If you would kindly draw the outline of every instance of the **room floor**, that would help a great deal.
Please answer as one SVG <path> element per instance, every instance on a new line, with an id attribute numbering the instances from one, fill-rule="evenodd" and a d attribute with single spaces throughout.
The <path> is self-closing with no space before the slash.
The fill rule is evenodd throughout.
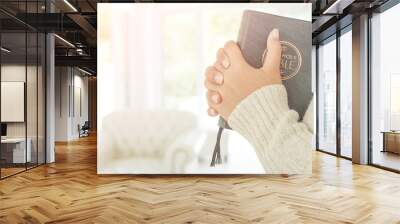
<path id="1" fill-rule="evenodd" d="M 17 168 L 1 168 L 1 174 L 3 178 L 3 176 L 5 177 L 21 172 L 25 170 L 25 166 L 24 168 L 19 168 L 19 167 Z"/>
<path id="2" fill-rule="evenodd" d="M 393 153 L 389 152 L 383 152 L 376 150 L 373 155 L 373 163 L 381 166 L 388 167 L 393 169 L 400 170 L 400 155 L 398 154 Z"/>
<path id="3" fill-rule="evenodd" d="M 313 175 L 309 177 L 299 176 L 255 175 L 214 175 L 156 176 L 112 175 L 100 176 L 96 174 L 96 137 L 89 137 L 66 144 L 57 144 L 56 149 L 56 163 L 42 166 L 0 181 L 0 223 L 185 223 L 247 223 L 251 222 L 268 223 L 274 222 L 285 223 L 400 223 L 400 217 L 400 191 L 400 175 L 369 166 L 354 165 L 349 161 L 318 152 L 314 154 Z"/>
<path id="4" fill-rule="evenodd" d="M 18 173 L 25 171 L 27 169 L 31 169 L 37 166 L 36 164 L 32 163 L 27 163 L 26 166 L 27 166 L 25 169 L 25 164 L 19 164 L 18 167 L 11 167 L 1 168 L 1 176 L 2 178 L 17 174 Z"/>

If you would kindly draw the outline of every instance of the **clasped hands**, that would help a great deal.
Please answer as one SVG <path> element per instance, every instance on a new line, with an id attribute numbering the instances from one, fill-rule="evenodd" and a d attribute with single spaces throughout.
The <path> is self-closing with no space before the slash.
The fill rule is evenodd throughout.
<path id="1" fill-rule="evenodd" d="M 266 47 L 267 51 L 262 68 L 254 68 L 246 62 L 238 45 L 233 41 L 229 41 L 221 48 L 217 52 L 217 58 L 215 63 L 207 68 L 205 74 L 205 79 L 204 84 L 207 90 L 208 113 L 211 117 L 219 115 L 226 120 L 227 120 L 237 105 L 244 99 L 256 90 L 265 86 L 278 84 L 282 83 L 280 72 L 281 52 L 281 46 L 278 29 L 273 29 L 269 34 Z"/>

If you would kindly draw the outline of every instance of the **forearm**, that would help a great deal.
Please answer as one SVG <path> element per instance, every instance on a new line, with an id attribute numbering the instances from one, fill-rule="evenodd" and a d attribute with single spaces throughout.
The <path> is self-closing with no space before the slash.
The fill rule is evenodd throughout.
<path id="1" fill-rule="evenodd" d="M 260 89 L 254 92 L 240 103 L 235 109 L 230 116 L 228 122 L 232 128 L 241 134 L 252 144 L 255 149 L 259 159 L 267 173 L 281 173 L 290 174 L 311 173 L 312 151 L 311 138 L 312 140 L 312 128 L 306 126 L 306 124 L 298 121 L 298 113 L 288 108 L 286 88 L 282 85 L 271 85 Z"/>

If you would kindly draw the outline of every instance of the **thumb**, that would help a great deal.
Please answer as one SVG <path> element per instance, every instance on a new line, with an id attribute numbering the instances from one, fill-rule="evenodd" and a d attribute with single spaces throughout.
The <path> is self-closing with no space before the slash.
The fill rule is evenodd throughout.
<path id="1" fill-rule="evenodd" d="M 275 28 L 270 33 L 267 40 L 267 48 L 263 66 L 262 69 L 265 71 L 271 71 L 280 75 L 281 50 L 281 45 L 279 37 L 279 30 Z"/>

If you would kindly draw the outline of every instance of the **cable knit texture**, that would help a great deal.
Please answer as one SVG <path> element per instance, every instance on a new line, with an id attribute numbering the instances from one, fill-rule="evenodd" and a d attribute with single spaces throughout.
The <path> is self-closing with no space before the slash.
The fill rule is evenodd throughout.
<path id="1" fill-rule="evenodd" d="M 235 130 L 245 137 L 254 147 L 257 155 L 267 174 L 311 174 L 312 164 L 312 152 L 313 112 L 313 103 L 311 103 L 302 121 L 299 121 L 299 117 L 297 112 L 289 109 L 286 88 L 282 85 L 270 85 L 257 90 L 244 99 L 235 109 L 231 114 L 228 120 L 229 125 Z"/>

